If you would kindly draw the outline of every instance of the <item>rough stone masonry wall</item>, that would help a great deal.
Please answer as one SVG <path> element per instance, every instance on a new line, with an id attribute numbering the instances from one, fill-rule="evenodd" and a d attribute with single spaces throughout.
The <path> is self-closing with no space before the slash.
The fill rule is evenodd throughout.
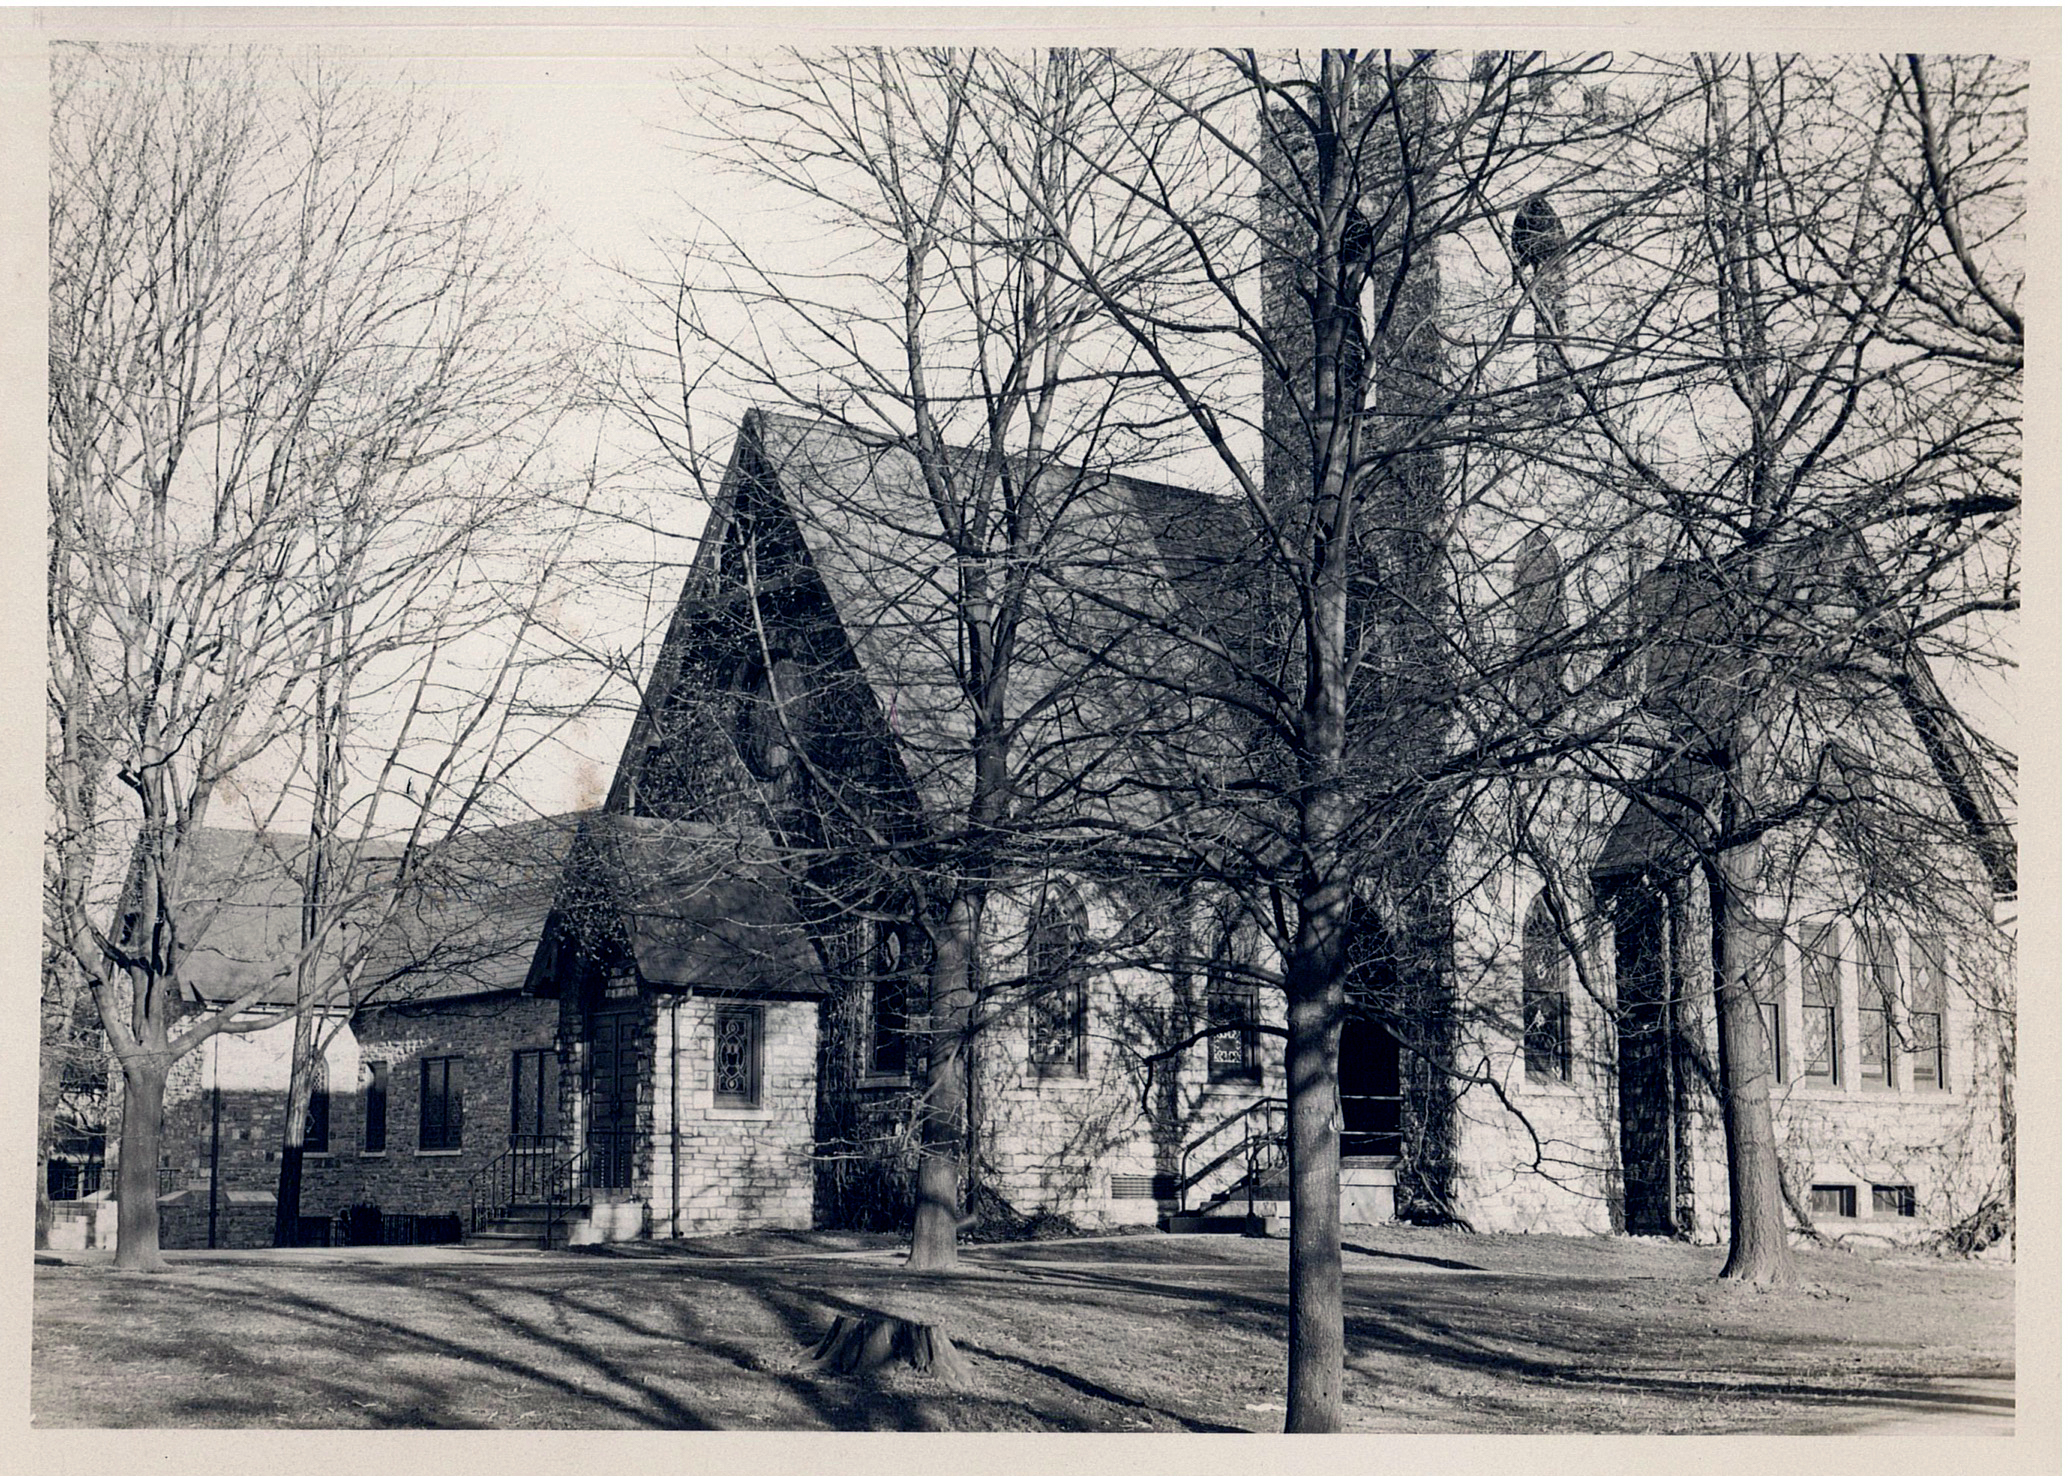
<path id="1" fill-rule="evenodd" d="M 160 1245 L 171 1250 L 207 1247 L 212 1156 L 217 1197 L 215 1243 L 220 1248 L 251 1248 L 272 1245 L 293 1036 L 292 1017 L 284 1015 L 268 1029 L 217 1035 L 181 1059 L 168 1078 L 161 1155 Z M 330 1212 L 318 1206 L 323 1186 L 350 1174 L 356 1141 L 346 1131 L 361 1054 L 348 1026 L 331 1035 L 325 1054 L 332 1101 L 330 1153 L 304 1155 L 302 1214 L 318 1215 Z M 219 1121 L 212 1093 L 221 1091 Z M 326 1032 L 339 1024 L 325 1021 Z"/>
<path id="2" fill-rule="evenodd" d="M 1614 950 L 1605 929 L 1594 929 L 1586 940 L 1587 974 L 1598 998 L 1572 973 L 1569 1080 L 1532 1082 L 1526 1072 L 1521 1043 L 1521 925 L 1541 881 L 1526 868 L 1511 865 L 1478 871 L 1489 879 L 1458 913 L 1461 923 L 1456 956 L 1460 1018 L 1457 1063 L 1460 1071 L 1475 1071 L 1482 1062 L 1501 1092 L 1482 1085 L 1463 1092 L 1457 1114 L 1457 1161 L 1454 1173 L 1454 1209 L 1469 1226 L 1483 1232 L 1601 1234 L 1611 1229 L 1609 1202 L 1617 1149 L 1615 1102 L 1616 1039 L 1612 1014 Z"/>
<path id="3" fill-rule="evenodd" d="M 1860 994 L 1866 982 L 1859 939 L 1847 929 L 1839 969 L 1839 1081 L 1812 1083 L 1803 1072 L 1800 954 L 1788 946 L 1783 1001 L 1784 1082 L 1771 1091 L 1777 1143 L 1787 1186 L 1818 1232 L 1836 1239 L 1903 1243 L 1927 1240 L 1970 1215 L 2003 1187 L 2002 1124 L 1997 1105 L 2001 1065 L 1991 1020 L 1964 988 L 1948 987 L 1946 1001 L 1944 1087 L 1919 1090 L 1905 1057 L 1893 1092 L 1862 1086 Z M 1728 1236 L 1728 1184 L 1720 1115 L 1712 1097 L 1696 1091 L 1688 1140 L 1696 1239 L 1719 1242 Z M 1856 1215 L 1847 1217 L 1812 1212 L 1812 1185 L 1851 1186 L 1855 1191 Z M 1871 1189 L 1877 1184 L 1912 1188 L 1916 1213 L 1907 1217 L 1874 1212 Z M 1999 964 L 1983 949 L 1954 940 L 1955 970 L 1985 970 Z M 1705 998 L 1700 1005 L 1705 1048 L 1714 1058 L 1714 1010 Z M 1898 961 L 1907 978 L 1909 949 L 1898 947 Z"/>
<path id="4" fill-rule="evenodd" d="M 979 1160 L 984 1182 L 1020 1215 L 1060 1214 L 1086 1227 L 1155 1224 L 1160 1202 L 1141 1191 L 1178 1174 L 1183 1146 L 1258 1098 L 1285 1095 L 1282 1042 L 1271 1035 L 1260 1038 L 1260 1080 L 1209 1081 L 1205 1042 L 1191 1046 L 1159 1073 L 1143 1112 L 1141 1058 L 1189 1034 L 1205 1022 L 1200 980 L 1141 968 L 1093 968 L 1087 981 L 1083 1073 L 1042 1074 L 1030 1066 L 1028 1010 L 1006 990 L 994 998 L 976 1049 Z M 991 978 L 1012 979 L 1024 974 L 1024 960 L 1006 946 L 989 959 Z M 1283 997 L 1264 989 L 1258 1003 L 1263 1024 L 1283 1027 Z M 994 937 L 1019 938 L 1004 901 L 997 901 Z M 1237 1176 L 1232 1166 L 1194 1192 L 1193 1203 Z M 1114 913 L 1089 896 L 1093 937 Z M 1230 1128 L 1201 1158 L 1240 1138 L 1240 1126 Z"/>
<path id="5" fill-rule="evenodd" d="M 652 1234 L 700 1234 L 754 1228 L 809 1229 L 813 1218 L 813 1134 L 819 1005 L 814 1001 L 743 1001 L 692 995 L 662 1002 L 655 1030 L 656 1053 L 648 1188 Z M 713 1099 L 716 1011 L 744 1007 L 761 1011 L 761 1101 L 753 1108 L 717 1106 Z M 680 1175 L 675 1174 L 675 1134 L 679 1126 Z M 680 1084 L 672 1120 L 669 1100 Z M 669 1034 L 672 1013 L 675 1035 L 672 1049 Z M 679 1202 L 670 1208 L 679 1183 Z"/>
<path id="6" fill-rule="evenodd" d="M 391 1007 L 362 1018 L 359 1046 L 362 1061 L 389 1063 L 386 1149 L 377 1155 L 364 1152 L 363 1073 L 333 1077 L 331 1160 L 306 1175 L 303 1213 L 336 1215 L 351 1205 L 372 1203 L 387 1213 L 438 1214 L 467 1212 L 470 1176 L 508 1150 L 513 1052 L 520 1050 L 552 1050 L 557 1047 L 558 1001 L 511 995 Z M 457 1150 L 419 1150 L 421 1059 L 457 1056 L 462 1112 L 461 1147 Z"/>
<path id="7" fill-rule="evenodd" d="M 1967 1217 L 2003 1188 L 1999 1026 L 1976 999 L 1994 997 L 1987 974 L 2006 965 L 1981 940 L 1951 940 L 1953 985 L 1946 990 L 1945 1087 L 1919 1091 L 1906 1068 L 1895 1091 L 1864 1089 L 1860 1074 L 1862 947 L 1850 928 L 1841 933 L 1839 977 L 1839 1081 L 1810 1083 L 1804 1070 L 1801 959 L 1791 927 L 1783 954 L 1782 1028 L 1785 1078 L 1770 1093 L 1784 1175 L 1797 1203 L 1809 1212 L 1811 1185 L 1849 1185 L 1855 1189 L 1856 1216 L 1812 1216 L 1817 1231 L 1839 1239 L 1922 1241 Z M 1460 1113 L 1456 1201 L 1462 1218 L 1479 1231 L 1604 1234 L 1612 1228 L 1619 1148 L 1615 1066 L 1613 939 L 1605 927 L 1590 928 L 1587 951 L 1595 995 L 1573 979 L 1571 1080 L 1536 1084 L 1526 1079 L 1520 1041 L 1520 936 L 1522 915 L 1539 881 L 1524 867 L 1511 867 L 1459 913 L 1474 922 L 1460 934 L 1461 1072 L 1484 1061 L 1511 1104 L 1484 1087 L 1467 1091 Z M 1682 1209 L 1694 1240 L 1715 1244 L 1728 1236 L 1729 1192 L 1720 1111 L 1713 1096 L 1690 1071 L 1681 1126 Z M 1715 1010 L 1703 978 L 1683 996 L 1683 1019 L 1706 1061 L 1716 1060 Z M 1875 1215 L 1871 1190 L 1877 1183 L 1915 1190 L 1915 1216 Z M 1699 911 L 1687 924 L 1696 937 L 1707 936 Z M 1898 938 L 1898 966 L 1908 970 L 1909 950 Z"/>

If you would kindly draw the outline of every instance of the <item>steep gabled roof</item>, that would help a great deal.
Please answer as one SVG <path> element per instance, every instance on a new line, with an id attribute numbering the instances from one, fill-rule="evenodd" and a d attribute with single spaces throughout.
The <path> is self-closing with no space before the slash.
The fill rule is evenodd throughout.
<path id="1" fill-rule="evenodd" d="M 338 1008 L 509 991 L 523 985 L 580 816 L 547 817 L 464 834 L 424 851 L 399 900 L 391 895 L 401 848 L 388 842 L 366 846 L 359 862 L 367 915 L 383 914 L 381 935 L 363 950 L 363 964 L 346 985 L 343 975 L 350 939 L 326 946 L 317 977 L 329 981 L 333 997 L 321 1003 Z M 189 870 L 182 889 L 181 927 L 188 944 L 180 979 L 190 998 L 212 1009 L 259 987 L 258 1005 L 282 1007 L 295 1003 L 294 967 L 302 926 L 300 882 L 307 841 L 248 831 L 203 828 L 190 841 Z"/>
<path id="2" fill-rule="evenodd" d="M 1768 551 L 1790 583 L 1789 606 L 1820 607 L 1856 624 L 1863 652 L 1872 654 L 1878 687 L 1895 702 L 1883 710 L 1893 730 L 1907 724 L 1966 840 L 1999 896 L 2016 891 L 2016 843 L 1981 762 L 1931 667 L 1885 606 L 1885 580 L 1863 539 L 1847 534 Z M 1743 628 L 1748 601 L 1732 597 L 1731 566 L 1684 560 L 1664 563 L 1645 575 L 1635 596 L 1643 627 L 1653 633 L 1653 646 L 1642 668 L 1642 704 L 1694 748 L 1709 746 L 1702 733 L 1730 720 L 1744 703 L 1759 655 L 1756 637 Z M 1706 804 L 1719 790 L 1715 775 L 1685 753 L 1664 757 L 1645 798 L 1634 799 L 1604 845 L 1593 871 L 1604 877 L 1648 867 L 1681 870 L 1692 855 L 1688 839 L 1699 818 L 1680 801 Z M 1850 735 L 1820 730 L 1821 746 L 1844 748 Z M 1792 614 L 1782 639 L 1802 639 Z M 1857 672 L 1834 682 L 1870 680 Z"/>
<path id="3" fill-rule="evenodd" d="M 790 877 L 781 856 L 760 836 L 698 822 L 610 814 L 590 816 L 576 839 L 552 917 L 549 944 L 542 945 L 530 979 L 536 992 L 556 996 L 567 982 L 560 960 L 584 955 L 590 972 L 610 972 L 630 966 L 646 985 L 749 997 L 823 995 L 827 990 L 821 963 L 790 895 Z"/>
<path id="4" fill-rule="evenodd" d="M 1020 725 L 1022 758 L 1048 770 L 1060 793 L 1072 789 L 1071 765 L 1092 765 L 1109 736 L 1187 725 L 1198 735 L 1225 722 L 1176 680 L 1158 685 L 1136 674 L 1178 678 L 1198 651 L 1153 629 L 1156 616 L 1210 625 L 1214 603 L 1240 604 L 1247 523 L 1236 504 L 1165 483 L 1057 464 L 1031 477 L 1042 529 L 1027 611 L 1020 622 L 1008 721 Z M 743 423 L 727 504 L 751 475 L 791 518 L 924 807 L 944 816 L 964 813 L 973 722 L 958 676 L 964 669 L 957 574 L 918 460 L 904 446 L 875 442 L 848 428 L 756 411 Z M 977 475 L 980 457 L 961 450 L 950 474 Z M 1119 794 L 1079 795 L 1072 803 L 1125 804 Z M 705 539 L 724 538 L 727 520 L 714 517 Z"/>
<path id="5" fill-rule="evenodd" d="M 421 1001 L 518 990 L 526 984 L 577 836 L 594 811 L 575 811 L 466 833 L 432 849 L 422 862 L 413 886 L 383 939 L 372 952 L 359 996 L 377 1002 Z"/>

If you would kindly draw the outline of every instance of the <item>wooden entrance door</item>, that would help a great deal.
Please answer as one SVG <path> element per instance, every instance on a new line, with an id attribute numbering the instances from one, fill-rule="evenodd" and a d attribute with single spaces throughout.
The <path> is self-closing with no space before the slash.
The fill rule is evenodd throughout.
<path id="1" fill-rule="evenodd" d="M 1399 1041 L 1378 1022 L 1352 1015 L 1345 1018 L 1341 1039 L 1339 1062 L 1339 1090 L 1342 1108 L 1341 1155 L 1345 1157 L 1396 1157 L 1400 1154 L 1402 1137 L 1402 1098 Z"/>
<path id="2" fill-rule="evenodd" d="M 1674 1208 L 1676 1138 L 1672 1086 L 1672 1014 L 1665 909 L 1658 894 L 1632 887 L 1615 898 L 1618 1106 L 1623 1187 L 1622 1231 L 1634 1235 L 1673 1235 L 1677 1230 Z"/>
<path id="3" fill-rule="evenodd" d="M 635 1010 L 607 1009 L 590 1017 L 588 1104 L 589 1184 L 595 1188 L 624 1189 L 632 1186 L 642 1016 Z"/>

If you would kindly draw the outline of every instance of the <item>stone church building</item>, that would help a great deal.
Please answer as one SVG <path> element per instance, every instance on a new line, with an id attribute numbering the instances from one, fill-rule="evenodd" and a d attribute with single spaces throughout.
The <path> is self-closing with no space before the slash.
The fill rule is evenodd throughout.
<path id="1" fill-rule="evenodd" d="M 495 892 L 497 944 L 450 975 L 337 1012 L 302 1208 L 332 1236 L 402 1214 L 445 1231 L 573 1241 L 823 1225 L 895 1228 L 909 1221 L 932 905 L 959 853 L 942 840 L 969 806 L 970 727 L 953 563 L 927 544 L 936 474 L 902 445 L 822 421 L 756 409 L 745 418 L 604 805 L 528 828 Z M 963 1114 L 976 1226 L 1143 1226 L 1281 1213 L 1284 1192 L 1280 965 L 1256 919 L 1269 900 L 1144 880 L 1086 838 L 1169 825 L 1143 763 L 1233 764 L 1249 739 L 1159 623 L 1240 630 L 1265 600 L 1241 503 L 1160 482 L 1057 464 L 1027 468 L 1023 494 L 1047 509 L 1048 556 L 1073 577 L 1030 583 L 1013 720 L 1024 848 L 987 883 Z M 1339 1107 L 1345 1220 L 1408 1218 L 1496 1231 L 1723 1236 L 1728 1224 L 1706 906 L 1689 837 L 1717 779 L 1699 765 L 1585 781 L 1550 768 L 1476 791 L 1405 826 L 1359 899 Z M 1771 1099 L 1792 1215 L 1803 1231 L 1909 1241 L 1956 1233 L 2006 1200 L 2011 989 L 2009 832 L 1921 664 L 1896 700 L 1847 708 L 1847 731 L 1774 736 L 1870 769 L 1932 776 L 1909 801 L 1955 834 L 1936 907 L 1882 895 L 1808 828 L 1776 828 L 1760 868 L 1761 998 Z M 1395 460 L 1363 545 L 1400 590 L 1471 612 L 1482 638 L 1512 653 L 1564 631 L 1581 572 L 1550 511 L 1575 495 L 1552 456 L 1503 464 L 1503 496 L 1458 503 L 1459 468 L 1432 451 Z M 283 1027 L 231 1040 L 173 1085 L 167 1127 L 167 1245 L 250 1243 L 271 1229 L 268 1112 L 284 1083 Z M 1558 708 L 1567 689 L 1612 690 L 1673 754 L 1725 671 L 1700 577 L 1636 537 L 1624 549 L 1624 602 L 1669 633 L 1620 686 L 1558 664 L 1514 663 L 1514 701 Z M 1425 632 L 1394 647 L 1386 700 L 1412 716 L 1370 735 L 1372 772 L 1411 770 L 1455 723 Z M 1585 304 L 1544 262 L 1557 214 L 1534 195 L 1513 218 L 1537 329 L 1507 354 L 1517 380 L 1565 374 L 1552 340 Z M 1420 322 L 1439 320 L 1470 266 L 1442 260 L 1409 279 Z M 231 966 L 198 959 L 189 980 L 206 998 L 235 995 Z M 1289 442 L 1290 404 L 1266 390 L 1264 443 Z M 1266 274 L 1266 311 L 1290 312 L 1289 277 Z M 480 931 L 492 920 L 417 917 L 415 926 Z M 1262 481 L 1282 492 L 1296 472 L 1281 462 Z"/>

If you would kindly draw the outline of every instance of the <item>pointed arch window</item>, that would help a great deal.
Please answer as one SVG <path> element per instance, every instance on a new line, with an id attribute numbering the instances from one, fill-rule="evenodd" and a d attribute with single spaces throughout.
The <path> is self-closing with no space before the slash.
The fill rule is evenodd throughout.
<path id="1" fill-rule="evenodd" d="M 1534 315 L 1539 378 L 1548 382 L 1561 377 L 1560 345 L 1567 332 L 1567 274 L 1568 234 L 1558 213 L 1544 193 L 1530 196 L 1517 211 L 1512 224 L 1511 240 L 1518 271 L 1523 274 Z"/>
<path id="2" fill-rule="evenodd" d="M 1527 910 L 1522 933 L 1522 1007 L 1525 1077 L 1533 1083 L 1567 1082 L 1571 1075 L 1570 963 L 1544 893 L 1540 891 Z"/>
<path id="3" fill-rule="evenodd" d="M 1259 1045 L 1259 992 L 1256 982 L 1243 971 L 1234 939 L 1225 932 L 1217 939 L 1207 971 L 1207 1024 L 1214 1033 L 1207 1038 L 1208 1076 L 1211 1081 L 1256 1082 L 1262 1078 Z"/>
<path id="4" fill-rule="evenodd" d="M 904 1076 L 909 1064 L 910 965 L 903 931 L 896 923 L 880 922 L 876 926 L 876 942 L 871 954 L 871 972 L 869 1069 L 872 1074 Z"/>
<path id="5" fill-rule="evenodd" d="M 1084 956 L 1088 930 L 1085 906 L 1073 889 L 1058 881 L 1044 887 L 1030 920 L 1028 971 L 1029 1064 L 1040 1075 L 1082 1075 L 1085 1069 L 1085 1035 L 1086 971 Z"/>
<path id="6" fill-rule="evenodd" d="M 1530 531 L 1517 546 L 1514 569 L 1513 607 L 1515 614 L 1516 662 L 1516 696 L 1518 704 L 1529 711 L 1551 705 L 1563 688 L 1563 665 L 1559 647 L 1568 626 L 1564 568 L 1553 539 L 1542 529 Z"/>
<path id="7" fill-rule="evenodd" d="M 331 1097 L 327 1061 L 319 1054 L 310 1063 L 311 1082 L 305 1124 L 303 1143 L 305 1153 L 312 1155 L 328 1154 L 330 1150 Z"/>

